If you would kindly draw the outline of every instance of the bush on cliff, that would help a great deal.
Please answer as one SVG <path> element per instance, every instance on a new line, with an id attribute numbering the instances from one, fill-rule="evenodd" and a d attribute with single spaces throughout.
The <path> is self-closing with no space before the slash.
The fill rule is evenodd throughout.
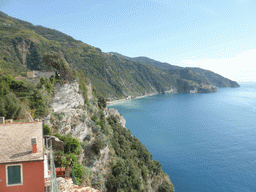
<path id="1" fill-rule="evenodd" d="M 43 135 L 51 135 L 51 130 L 49 126 L 44 124 L 43 125 Z"/>
<path id="2" fill-rule="evenodd" d="M 107 120 L 109 124 L 113 130 L 113 135 L 111 138 L 111 144 L 115 152 L 116 156 L 116 161 L 114 161 L 111 167 L 111 172 L 108 174 L 107 179 L 106 186 L 109 191 L 145 191 L 148 187 L 148 178 L 154 176 L 163 177 L 163 172 L 161 168 L 162 166 L 159 162 L 152 159 L 152 156 L 145 146 L 135 137 L 132 136 L 130 131 L 123 127 L 121 125 L 118 121 L 118 117 L 111 115 Z M 169 180 L 169 183 L 164 183 L 160 189 L 162 190 L 171 188 L 172 184 Z M 157 185 L 153 187 L 158 187 Z"/>

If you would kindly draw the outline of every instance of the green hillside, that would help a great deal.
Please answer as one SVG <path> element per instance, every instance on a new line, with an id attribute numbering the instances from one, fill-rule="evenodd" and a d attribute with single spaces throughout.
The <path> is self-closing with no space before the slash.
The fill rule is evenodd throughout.
<path id="1" fill-rule="evenodd" d="M 159 69 L 166 70 L 182 69 L 183 68 L 178 66 L 167 64 L 169 63 L 165 63 L 154 60 L 147 57 L 129 57 L 122 55 L 118 53 L 113 52 L 109 52 L 112 54 L 122 58 L 137 62 L 138 63 L 145 63 L 155 67 Z"/>
<path id="2" fill-rule="evenodd" d="M 112 52 L 110 53 L 119 57 L 123 58 L 140 63 L 144 63 L 153 66 L 158 69 L 165 70 L 163 71 L 169 70 L 171 74 L 175 74 L 181 78 L 182 79 L 187 79 L 192 80 L 198 83 L 199 82 L 210 85 L 213 85 L 217 87 L 239 87 L 239 84 L 226 78 L 211 71 L 202 69 L 200 68 L 185 68 L 173 65 L 171 65 L 167 63 L 160 62 L 146 57 L 133 57 L 135 58 L 125 56 L 118 53 Z M 186 76 L 185 73 L 191 73 L 189 74 L 191 75 Z M 191 74 L 193 74 L 194 78 L 188 77 L 192 75 Z"/>
<path id="3" fill-rule="evenodd" d="M 175 87 L 178 88 L 180 80 L 185 78 L 180 75 L 183 68 L 156 61 L 145 57 L 135 58 L 131 58 L 115 54 L 103 53 L 100 49 L 76 40 L 71 37 L 56 30 L 49 29 L 41 26 L 36 26 L 24 21 L 10 17 L 2 12 L 0 12 L 0 60 L 2 60 L 0 67 L 2 70 L 7 71 L 15 76 L 21 75 L 26 76 L 26 71 L 35 70 L 52 70 L 43 59 L 44 55 L 50 52 L 54 52 L 62 56 L 68 64 L 70 68 L 75 70 L 79 69 L 84 73 L 85 77 L 90 79 L 94 88 L 106 98 L 114 99 L 115 98 L 122 98 L 128 96 L 137 96 L 157 92 L 161 93 Z M 189 79 L 188 84 L 194 86 L 201 82 L 218 86 L 240 86 L 234 82 L 223 78 L 218 81 L 216 80 L 212 81 L 212 76 L 215 79 L 221 77 L 207 71 L 189 69 L 194 75 L 194 79 Z"/>

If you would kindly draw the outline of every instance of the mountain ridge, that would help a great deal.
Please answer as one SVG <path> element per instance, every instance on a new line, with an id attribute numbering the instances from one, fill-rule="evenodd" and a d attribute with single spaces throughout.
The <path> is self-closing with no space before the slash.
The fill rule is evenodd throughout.
<path id="1" fill-rule="evenodd" d="M 134 61 L 140 63 L 146 63 L 161 69 L 181 69 L 182 67 L 170 64 L 165 62 L 161 62 L 150 58 L 145 56 L 131 57 L 125 56 L 116 52 L 109 52 L 109 53 L 117 56 L 122 57 L 126 59 Z"/>
<path id="2" fill-rule="evenodd" d="M 204 69 L 197 67 L 182 67 L 174 65 L 164 62 L 157 61 L 153 59 L 143 56 L 135 57 L 131 57 L 125 56 L 115 52 L 108 52 L 111 54 L 116 55 L 120 57 L 123 57 L 130 60 L 140 63 L 146 63 L 148 64 L 156 67 L 165 70 L 188 69 L 192 70 L 193 72 L 197 72 L 201 74 L 203 74 L 207 77 L 214 76 L 212 80 L 214 81 L 213 85 L 217 86 L 218 87 L 238 87 L 238 83 L 222 76 L 216 73 L 209 70 Z M 230 82 L 230 86 L 229 84 L 222 84 L 218 82 L 216 82 L 216 77 L 222 79 L 222 80 L 226 80 Z M 204 81 L 204 83 L 208 84 L 209 83 L 213 83 L 208 81 Z"/>

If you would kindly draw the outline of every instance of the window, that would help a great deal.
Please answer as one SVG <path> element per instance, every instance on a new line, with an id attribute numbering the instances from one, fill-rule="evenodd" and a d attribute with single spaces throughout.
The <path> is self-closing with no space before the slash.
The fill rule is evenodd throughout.
<path id="1" fill-rule="evenodd" d="M 23 176 L 22 168 L 22 164 L 16 164 L 14 165 L 7 165 L 6 168 L 6 173 L 7 177 L 6 178 L 7 186 L 20 185 L 24 184 L 23 183 L 23 179 L 22 174 Z"/>

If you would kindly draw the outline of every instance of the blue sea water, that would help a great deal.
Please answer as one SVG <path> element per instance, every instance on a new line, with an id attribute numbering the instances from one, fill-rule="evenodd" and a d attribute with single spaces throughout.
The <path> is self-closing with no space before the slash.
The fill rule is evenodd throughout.
<path id="1" fill-rule="evenodd" d="M 256 83 L 242 83 L 240 88 L 219 88 L 217 93 L 183 94 L 173 94 L 157 95 L 128 101 L 110 106 L 112 108 L 118 109 L 119 113 L 122 113 L 126 121 L 126 127 L 131 130 L 132 135 L 136 136 L 148 149 L 151 153 L 154 159 L 159 161 L 162 165 L 163 171 L 169 175 L 174 185 L 176 192 L 199 192 L 203 191 L 234 192 L 256 192 Z"/>

